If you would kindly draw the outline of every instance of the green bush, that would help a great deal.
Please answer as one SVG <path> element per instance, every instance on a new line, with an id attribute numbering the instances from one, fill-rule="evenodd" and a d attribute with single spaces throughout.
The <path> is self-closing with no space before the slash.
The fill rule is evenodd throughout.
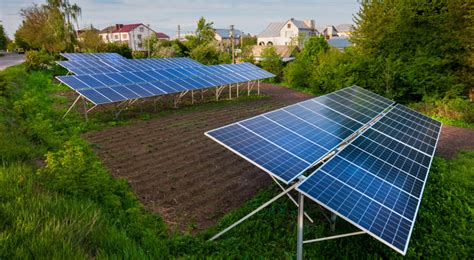
<path id="1" fill-rule="evenodd" d="M 25 57 L 25 65 L 27 70 L 30 71 L 35 70 L 48 69 L 52 68 L 52 67 L 54 63 L 55 57 L 51 55 L 44 50 L 37 51 L 35 50 L 30 50 L 32 51 L 27 51 Z"/>
<path id="2" fill-rule="evenodd" d="M 411 104 L 411 106 L 417 110 L 446 122 L 452 124 L 458 125 L 462 127 L 474 127 L 474 103 L 468 99 L 460 98 L 447 99 L 449 98 L 442 99 L 426 98 L 423 102 Z"/>

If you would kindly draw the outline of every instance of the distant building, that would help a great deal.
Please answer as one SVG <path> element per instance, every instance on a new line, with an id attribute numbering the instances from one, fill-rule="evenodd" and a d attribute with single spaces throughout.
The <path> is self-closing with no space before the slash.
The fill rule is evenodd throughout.
<path id="1" fill-rule="evenodd" d="M 342 24 L 335 26 L 335 27 L 337 31 L 337 35 L 340 37 L 344 37 L 349 38 L 352 36 L 353 27 L 354 28 L 352 24 Z"/>
<path id="2" fill-rule="evenodd" d="M 221 43 L 228 42 L 230 43 L 231 37 L 231 30 L 229 29 L 214 29 L 215 31 L 215 35 L 214 37 L 217 42 Z M 240 30 L 236 29 L 233 30 L 234 38 L 234 44 L 238 44 L 242 33 Z"/>
<path id="3" fill-rule="evenodd" d="M 170 40 L 170 36 L 169 36 L 166 34 L 161 32 L 157 32 L 156 35 L 158 40 Z"/>
<path id="4" fill-rule="evenodd" d="M 302 45 L 304 42 L 298 42 L 299 36 L 304 36 L 303 41 L 308 38 L 312 36 L 316 36 L 319 34 L 315 27 L 315 20 L 306 20 L 302 21 L 292 18 L 287 21 L 283 22 L 278 22 L 270 23 L 265 30 L 258 35 L 257 40 L 258 45 L 264 46 L 269 45 L 275 45 L 279 46 L 290 45 Z"/>
<path id="5" fill-rule="evenodd" d="M 332 25 L 328 25 L 328 26 L 321 30 L 321 34 L 327 39 L 331 39 L 332 37 L 336 37 L 338 36 L 338 32 L 336 28 Z"/>
<path id="6" fill-rule="evenodd" d="M 158 38 L 169 39 L 169 36 L 163 33 L 158 33 L 153 30 L 149 27 L 141 23 L 135 24 L 117 24 L 114 26 L 110 26 L 100 31 L 100 35 L 103 41 L 107 43 L 115 42 L 120 43 L 126 43 L 134 51 L 145 51 L 146 47 L 144 42 L 145 38 L 146 38 L 153 34 L 157 34 Z"/>
<path id="7" fill-rule="evenodd" d="M 300 49 L 296 46 L 282 45 L 278 46 L 273 46 L 273 48 L 275 48 L 276 53 L 281 57 L 283 62 L 287 62 L 295 59 L 296 56 Z M 269 46 L 258 45 L 256 45 L 252 47 L 252 54 L 254 58 L 257 62 L 262 60 L 261 55 L 264 49 L 268 47 Z"/>

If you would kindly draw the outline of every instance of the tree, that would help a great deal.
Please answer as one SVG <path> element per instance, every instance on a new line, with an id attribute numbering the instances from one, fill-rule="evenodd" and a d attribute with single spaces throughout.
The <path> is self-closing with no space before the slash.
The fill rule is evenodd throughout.
<path id="1" fill-rule="evenodd" d="M 261 64 L 262 68 L 276 75 L 276 77 L 270 79 L 270 82 L 279 82 L 281 79 L 282 74 L 283 70 L 283 64 L 282 60 L 280 56 L 276 51 L 275 47 L 271 46 L 268 46 L 262 50 L 260 66 Z"/>
<path id="2" fill-rule="evenodd" d="M 204 64 L 208 65 L 212 65 L 222 63 L 230 63 L 231 61 L 231 57 L 228 53 L 220 51 L 219 47 L 215 44 L 215 43 L 211 42 L 206 44 L 201 44 L 196 47 L 190 51 L 190 57 Z"/>
<path id="3" fill-rule="evenodd" d="M 78 44 L 82 52 L 97 52 L 103 48 L 104 42 L 103 42 L 98 30 L 91 26 L 91 28 L 84 30 L 80 35 L 79 43 Z"/>
<path id="4" fill-rule="evenodd" d="M 67 0 L 48 0 L 46 5 L 34 5 L 21 10 L 23 21 L 20 27 L 15 34 L 15 39 L 18 45 L 23 45 L 26 47 L 34 49 L 44 49 L 51 53 L 55 53 L 65 51 L 74 51 L 74 46 L 77 42 L 77 36 L 73 26 L 73 22 L 77 22 L 78 17 L 81 11 L 77 5 L 71 3 Z"/>
<path id="5" fill-rule="evenodd" d="M 195 35 L 192 35 L 186 36 L 187 41 L 188 40 L 187 44 L 189 49 L 193 49 L 198 46 L 201 45 L 205 45 L 213 41 L 214 39 L 215 32 L 213 28 L 213 22 L 207 22 L 204 17 L 202 17 L 198 20 L 197 25 L 197 27 L 195 31 Z"/>
<path id="6" fill-rule="evenodd" d="M 117 53 L 126 58 L 130 58 L 129 59 L 133 58 L 132 51 L 132 49 L 125 43 L 108 43 L 101 46 L 101 47 L 99 51 L 102 52 L 110 52 Z"/>
<path id="7" fill-rule="evenodd" d="M 297 88 L 309 88 L 313 85 L 310 77 L 314 67 L 318 66 L 319 62 L 319 56 L 329 50 L 329 46 L 326 40 L 322 37 L 312 37 L 308 39 L 305 43 L 304 47 L 298 55 L 297 55 L 295 60 L 289 63 L 285 69 L 284 78 L 285 82 L 290 86 Z M 312 90 L 318 92 L 320 91 Z"/>
<path id="8" fill-rule="evenodd" d="M 9 38 L 8 38 L 4 29 L 3 25 L 0 25 L 0 50 L 4 50 L 7 49 L 7 46 L 9 42 Z"/>
<path id="9" fill-rule="evenodd" d="M 460 94 L 472 84 L 473 67 L 469 63 L 469 57 L 472 57 L 472 42 L 474 37 L 472 29 L 474 6 L 472 1 L 437 1 L 433 2 L 403 1 L 366 1 L 361 2 L 361 9 L 355 18 L 356 28 L 352 39 L 361 55 L 365 59 L 370 59 L 372 64 L 379 64 L 379 73 L 373 75 L 379 79 L 377 85 L 369 86 L 374 90 L 380 93 L 409 100 L 419 100 L 425 96 L 455 96 Z"/>

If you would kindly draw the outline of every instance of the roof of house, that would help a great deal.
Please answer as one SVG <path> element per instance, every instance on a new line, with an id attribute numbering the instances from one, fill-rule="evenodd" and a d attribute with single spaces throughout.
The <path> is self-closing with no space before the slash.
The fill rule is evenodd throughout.
<path id="1" fill-rule="evenodd" d="M 293 23 L 298 29 L 303 30 L 309 30 L 310 28 L 306 25 L 304 21 L 292 19 L 290 19 L 284 22 L 273 22 L 269 24 L 265 30 L 258 35 L 258 37 L 276 37 L 280 36 L 280 32 L 282 28 L 288 21 L 292 21 Z"/>
<path id="2" fill-rule="evenodd" d="M 338 32 L 351 32 L 353 29 L 353 25 L 351 24 L 340 24 L 336 26 L 335 27 Z"/>
<path id="3" fill-rule="evenodd" d="M 145 25 L 141 23 L 136 23 L 138 24 L 118 24 L 104 28 L 100 33 L 120 33 L 129 32 L 142 25 Z"/>
<path id="4" fill-rule="evenodd" d="M 230 38 L 230 29 L 215 29 L 215 33 L 224 39 L 226 39 Z M 240 37 L 241 31 L 236 29 L 234 29 L 234 38 L 236 39 Z"/>
<path id="5" fill-rule="evenodd" d="M 296 51 L 300 51 L 299 50 L 297 46 L 284 45 L 280 45 L 282 46 L 273 46 L 273 47 L 279 56 L 283 58 L 288 58 L 293 57 Z M 256 45 L 252 47 L 252 55 L 255 57 L 260 57 L 263 50 L 269 46 L 264 46 Z"/>
<path id="6" fill-rule="evenodd" d="M 161 32 L 157 32 L 156 35 L 158 39 L 162 39 L 166 38 L 169 39 L 170 37 L 166 34 Z"/>

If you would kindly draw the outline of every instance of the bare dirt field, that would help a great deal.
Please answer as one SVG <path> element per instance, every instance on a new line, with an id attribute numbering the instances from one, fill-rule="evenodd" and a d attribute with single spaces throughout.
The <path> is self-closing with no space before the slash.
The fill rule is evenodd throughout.
<path id="1" fill-rule="evenodd" d="M 210 109 L 198 109 L 184 113 L 172 113 L 166 116 L 145 121 L 140 121 L 130 125 L 115 127 L 96 132 L 89 132 L 85 136 L 94 146 L 99 156 L 114 176 L 126 178 L 141 201 L 147 208 L 159 214 L 171 226 L 183 231 L 197 232 L 213 224 L 225 213 L 241 205 L 261 189 L 272 182 L 271 178 L 256 167 L 204 136 L 205 131 L 265 112 L 310 98 L 310 95 L 282 87 L 262 83 L 262 92 L 271 98 L 242 101 L 214 107 Z M 474 149 L 474 130 L 444 126 L 437 154 L 446 157 L 452 156 L 460 149 Z"/>

